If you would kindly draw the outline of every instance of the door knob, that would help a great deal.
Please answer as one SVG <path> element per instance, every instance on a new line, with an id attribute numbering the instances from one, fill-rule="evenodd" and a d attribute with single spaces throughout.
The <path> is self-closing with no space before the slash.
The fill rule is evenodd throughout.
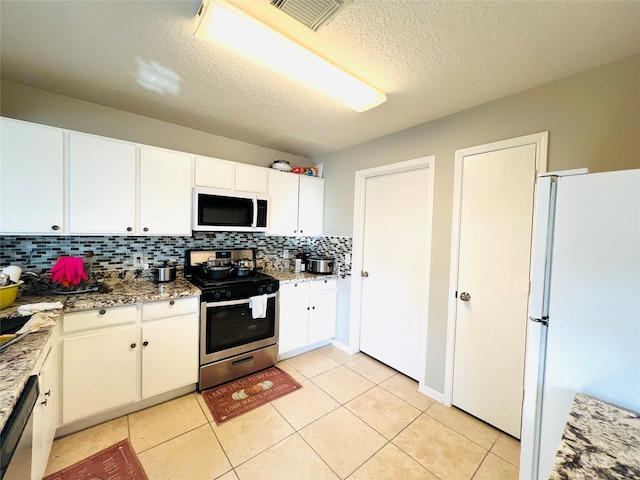
<path id="1" fill-rule="evenodd" d="M 367 276 L 368 278 L 369 274 L 367 271 L 362 271 L 361 274 L 361 276 L 366 278 Z"/>
<path id="2" fill-rule="evenodd" d="M 465 301 L 465 302 L 470 300 L 471 297 L 469 293 L 465 292 L 462 292 L 460 295 L 460 300 Z"/>

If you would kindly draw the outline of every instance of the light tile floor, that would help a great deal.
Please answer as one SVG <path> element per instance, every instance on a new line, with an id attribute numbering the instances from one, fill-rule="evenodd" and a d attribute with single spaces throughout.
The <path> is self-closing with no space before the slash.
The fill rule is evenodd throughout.
<path id="1" fill-rule="evenodd" d="M 407 480 L 490 480 L 517 479 L 520 445 L 518 441 L 456 408 L 449 408 L 418 392 L 416 382 L 361 353 L 351 356 L 332 346 L 327 346 L 277 364 L 303 385 L 301 389 L 218 426 L 198 393 L 193 393 L 56 440 L 53 446 L 46 473 L 52 473 L 124 438 L 129 438 L 151 480 L 173 479 L 198 480 L 321 480 L 325 479 L 374 480 L 396 479 Z"/>

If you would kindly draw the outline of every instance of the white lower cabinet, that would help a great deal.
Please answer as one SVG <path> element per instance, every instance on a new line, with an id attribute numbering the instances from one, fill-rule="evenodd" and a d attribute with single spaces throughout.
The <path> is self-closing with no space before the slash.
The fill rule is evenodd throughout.
<path id="1" fill-rule="evenodd" d="M 65 337 L 63 341 L 63 396 L 62 423 L 65 424 L 119 407 L 136 401 L 138 392 L 137 381 L 138 329 L 134 324 Z"/>
<path id="2" fill-rule="evenodd" d="M 143 305 L 142 344 L 142 398 L 148 398 L 167 391 L 197 382 L 198 376 L 199 320 L 199 301 L 196 296 L 188 299 L 167 301 Z"/>
<path id="3" fill-rule="evenodd" d="M 32 478 L 41 479 L 44 475 L 49 456 L 59 421 L 59 406 L 61 397 L 60 392 L 58 370 L 59 366 L 58 355 L 59 349 L 57 345 L 53 345 L 46 358 L 38 374 L 39 389 L 40 393 L 33 411 L 32 465 Z"/>
<path id="4" fill-rule="evenodd" d="M 329 340 L 335 336 L 337 281 L 334 277 L 330 279 L 281 284 L 279 298 L 279 353 L 281 357 L 291 352 L 298 352 L 319 342 Z"/>
<path id="5" fill-rule="evenodd" d="M 198 367 L 198 322 L 199 300 L 197 296 L 163 302 L 95 310 L 65 314 L 63 318 L 63 348 L 62 369 L 63 375 L 62 424 L 66 424 L 112 410 L 196 382 Z"/>

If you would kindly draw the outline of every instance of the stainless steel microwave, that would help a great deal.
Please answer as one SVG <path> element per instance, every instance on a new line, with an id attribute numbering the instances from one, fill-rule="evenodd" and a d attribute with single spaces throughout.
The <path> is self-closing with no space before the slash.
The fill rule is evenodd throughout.
<path id="1" fill-rule="evenodd" d="M 205 187 L 194 187 L 193 196 L 193 215 L 192 230 L 197 231 L 229 231 L 266 232 L 268 215 L 268 196 L 254 193 L 230 191 Z"/>

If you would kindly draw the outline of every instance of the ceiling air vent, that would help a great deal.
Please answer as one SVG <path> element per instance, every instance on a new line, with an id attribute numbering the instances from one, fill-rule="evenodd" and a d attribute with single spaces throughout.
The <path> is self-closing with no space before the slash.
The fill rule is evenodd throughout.
<path id="1" fill-rule="evenodd" d="M 341 10 L 351 4 L 353 0 L 270 0 L 271 4 L 298 21 L 316 32 L 322 26 L 329 23 Z"/>

